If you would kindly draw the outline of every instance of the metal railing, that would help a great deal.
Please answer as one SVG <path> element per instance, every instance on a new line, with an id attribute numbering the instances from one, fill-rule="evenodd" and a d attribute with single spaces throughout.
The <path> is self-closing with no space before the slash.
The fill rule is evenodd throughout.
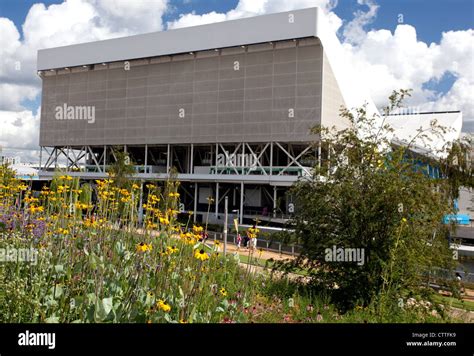
<path id="1" fill-rule="evenodd" d="M 294 244 L 286 245 L 279 241 L 275 241 L 269 240 L 262 238 L 257 238 L 257 248 L 261 248 L 263 250 L 271 252 L 275 252 L 281 254 L 289 255 L 294 256 L 298 255 L 301 251 L 302 247 L 299 245 Z M 212 238 L 216 240 L 223 241 L 223 233 L 219 232 L 215 232 L 209 231 L 209 238 Z M 228 243 L 232 243 L 235 245 L 237 245 L 236 239 L 238 235 L 234 234 L 228 234 Z M 243 243 L 240 245 L 243 246 Z"/>

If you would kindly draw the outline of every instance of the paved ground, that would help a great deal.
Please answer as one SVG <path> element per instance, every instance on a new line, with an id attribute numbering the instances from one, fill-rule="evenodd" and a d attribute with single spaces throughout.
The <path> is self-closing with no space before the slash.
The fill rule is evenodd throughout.
<path id="1" fill-rule="evenodd" d="M 253 251 L 253 257 L 257 257 L 257 258 L 266 260 L 271 258 L 275 260 L 291 259 L 295 258 L 293 256 L 285 254 L 281 254 L 274 252 L 262 250 L 257 249 Z M 230 242 L 227 242 L 227 253 L 233 253 L 238 252 L 240 255 L 249 256 L 250 250 L 244 247 L 239 248 L 238 250 L 237 246 Z M 219 248 L 222 253 L 223 251 L 223 242 L 219 240 Z M 208 245 L 213 245 L 215 241 L 209 239 L 207 242 Z"/>

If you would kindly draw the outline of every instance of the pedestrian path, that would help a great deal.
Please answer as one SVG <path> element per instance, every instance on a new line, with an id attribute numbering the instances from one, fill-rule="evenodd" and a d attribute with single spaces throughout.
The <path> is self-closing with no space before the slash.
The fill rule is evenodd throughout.
<path id="1" fill-rule="evenodd" d="M 231 242 L 227 242 L 227 253 L 238 253 L 239 255 L 248 256 L 252 253 L 252 257 L 266 260 L 270 259 L 277 260 L 294 259 L 294 256 L 279 253 L 257 248 L 252 252 L 248 249 L 242 246 L 239 250 L 237 246 Z M 219 250 L 223 253 L 223 241 L 217 240 L 219 244 Z M 209 245 L 214 245 L 214 240 L 208 240 L 207 243 Z"/>

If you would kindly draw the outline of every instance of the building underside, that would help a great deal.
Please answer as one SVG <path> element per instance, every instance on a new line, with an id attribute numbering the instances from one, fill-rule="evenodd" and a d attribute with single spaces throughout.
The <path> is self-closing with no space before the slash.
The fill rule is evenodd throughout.
<path id="1" fill-rule="evenodd" d="M 169 171 L 180 181 L 181 211 L 185 212 L 192 211 L 196 222 L 206 220 L 208 208 L 208 196 L 214 199 L 209 216 L 209 223 L 222 223 L 224 211 L 224 196 L 229 197 L 229 212 L 242 223 L 250 223 L 254 218 L 276 225 L 284 223 L 294 211 L 293 201 L 289 189 L 296 181 L 309 175 L 313 166 L 317 165 L 325 150 L 317 145 L 309 143 L 288 143 L 270 142 L 266 143 L 207 144 L 128 145 L 120 146 L 89 146 L 41 147 L 41 178 L 52 179 L 59 166 L 59 162 L 66 162 L 64 171 L 85 181 L 107 178 L 108 168 L 117 161 L 117 151 L 126 152 L 135 171 L 134 178 L 142 182 L 164 181 L 170 178 Z"/>

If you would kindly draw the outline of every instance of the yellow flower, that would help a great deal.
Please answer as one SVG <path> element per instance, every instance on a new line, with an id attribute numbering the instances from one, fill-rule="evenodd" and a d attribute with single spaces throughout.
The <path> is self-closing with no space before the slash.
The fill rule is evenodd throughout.
<path id="1" fill-rule="evenodd" d="M 257 238 L 257 234 L 258 234 L 260 230 L 257 228 L 250 227 L 247 231 L 247 235 L 248 237 L 254 239 L 252 238 Z"/>
<path id="2" fill-rule="evenodd" d="M 175 217 L 179 212 L 179 211 L 171 209 L 169 209 L 168 212 L 170 216 L 174 216 Z"/>
<path id="3" fill-rule="evenodd" d="M 203 227 L 202 226 L 198 226 L 194 225 L 193 228 L 193 232 L 197 234 L 198 233 L 202 232 L 203 231 Z"/>
<path id="4" fill-rule="evenodd" d="M 157 224 L 156 224 L 152 222 L 147 222 L 146 225 L 146 227 L 150 229 L 154 229 L 157 228 Z"/>
<path id="5" fill-rule="evenodd" d="M 42 206 L 34 207 L 36 206 L 31 206 L 27 209 L 31 212 L 29 213 L 42 212 L 44 211 L 44 207 Z"/>
<path id="6" fill-rule="evenodd" d="M 223 286 L 219 291 L 220 294 L 225 297 L 226 295 L 227 297 L 227 292 Z"/>
<path id="7" fill-rule="evenodd" d="M 185 233 L 181 233 L 180 236 L 180 237 L 185 240 L 186 243 L 190 245 L 194 245 L 196 241 L 193 234 L 189 232 Z"/>
<path id="8" fill-rule="evenodd" d="M 407 222 L 407 219 L 406 218 L 402 218 L 402 222 L 405 223 Z"/>
<path id="9" fill-rule="evenodd" d="M 165 225 L 169 225 L 169 220 L 165 217 L 166 218 L 160 217 L 159 220 L 160 220 L 160 224 Z"/>
<path id="10" fill-rule="evenodd" d="M 139 185 L 135 184 L 133 184 L 132 187 L 132 189 L 138 189 L 141 187 Z"/>
<path id="11" fill-rule="evenodd" d="M 200 259 L 198 260 L 204 261 L 208 259 L 209 259 L 209 255 L 202 249 L 200 249 L 195 250 L 195 255 L 194 253 L 195 258 Z"/>
<path id="12" fill-rule="evenodd" d="M 170 254 L 176 253 L 180 250 L 175 246 L 174 245 L 172 246 L 167 246 L 167 253 Z"/>
<path id="13" fill-rule="evenodd" d="M 152 249 L 152 245 L 141 242 L 142 243 L 137 244 L 136 248 L 137 252 L 142 253 L 142 252 L 151 251 Z"/>
<path id="14" fill-rule="evenodd" d="M 171 310 L 171 306 L 163 300 L 161 298 L 157 303 L 157 307 L 167 313 L 168 312 Z"/>
<path id="15" fill-rule="evenodd" d="M 77 209 L 87 209 L 90 207 L 86 204 L 80 203 L 81 202 L 76 202 L 75 206 L 76 206 Z"/>
<path id="16" fill-rule="evenodd" d="M 92 219 L 88 218 L 87 217 L 84 221 L 84 226 L 89 227 L 96 227 L 98 225 L 97 221 L 93 221 Z"/>
<path id="17" fill-rule="evenodd" d="M 150 199 L 152 203 L 155 203 L 160 201 L 160 198 L 154 194 L 151 194 L 149 197 L 149 201 Z"/>
<path id="18" fill-rule="evenodd" d="M 169 192 L 169 197 L 176 198 L 177 198 L 181 195 L 179 193 L 175 192 L 171 192 L 170 194 Z"/>

